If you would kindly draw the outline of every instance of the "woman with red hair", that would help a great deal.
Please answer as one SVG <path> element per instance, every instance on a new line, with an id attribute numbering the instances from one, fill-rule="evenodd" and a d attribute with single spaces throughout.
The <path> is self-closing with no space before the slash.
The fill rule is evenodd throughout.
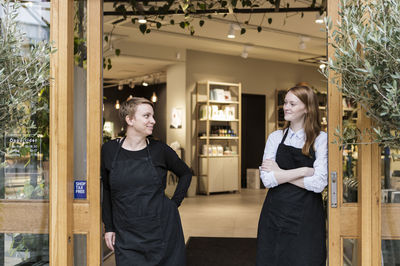
<path id="1" fill-rule="evenodd" d="M 260 168 L 260 176 L 265 186 L 269 189 L 261 213 L 258 228 L 257 266 L 277 265 L 275 266 L 321 266 L 326 264 L 326 248 L 325 215 L 323 208 L 321 193 L 327 184 L 327 134 L 321 130 L 321 124 L 319 116 L 318 100 L 313 90 L 304 84 L 299 84 L 287 91 L 284 103 L 284 116 L 286 123 L 283 130 L 278 130 L 270 134 L 266 144 L 262 164 Z"/>

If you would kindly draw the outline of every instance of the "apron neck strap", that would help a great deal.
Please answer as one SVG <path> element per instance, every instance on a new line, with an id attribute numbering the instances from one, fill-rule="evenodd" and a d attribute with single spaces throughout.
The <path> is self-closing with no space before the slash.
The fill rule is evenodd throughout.
<path id="1" fill-rule="evenodd" d="M 284 142 L 288 134 L 289 128 L 287 128 L 285 133 L 284 134 L 283 138 L 282 139 L 281 144 L 284 144 Z"/>
<path id="2" fill-rule="evenodd" d="M 116 140 L 118 141 L 118 147 L 113 159 L 111 167 L 111 169 L 114 169 L 115 164 L 116 160 L 121 148 L 124 141 L 125 141 L 126 137 L 124 137 L 121 139 Z"/>
<path id="3" fill-rule="evenodd" d="M 126 138 L 126 135 L 124 138 L 117 140 L 118 142 L 118 147 L 113 159 L 111 167 L 111 169 L 114 169 L 115 164 L 119 153 L 124 142 Z M 148 158 L 152 166 L 154 167 L 151 156 L 150 151 L 150 150 L 149 146 L 150 142 L 148 138 L 146 138 L 146 148 L 148 156 Z"/>

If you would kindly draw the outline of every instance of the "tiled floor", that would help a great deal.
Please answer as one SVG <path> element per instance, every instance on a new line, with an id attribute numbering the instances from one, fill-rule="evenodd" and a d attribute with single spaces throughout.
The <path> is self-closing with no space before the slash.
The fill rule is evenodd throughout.
<path id="1" fill-rule="evenodd" d="M 215 194 L 208 196 L 198 196 L 185 199 L 179 209 L 182 221 L 185 238 L 186 242 L 190 236 L 239 237 L 256 237 L 258 221 L 262 205 L 266 194 L 266 190 L 258 190 L 242 189 L 241 193 L 231 193 Z M 108 266 L 115 265 L 113 255 L 103 265 Z"/>

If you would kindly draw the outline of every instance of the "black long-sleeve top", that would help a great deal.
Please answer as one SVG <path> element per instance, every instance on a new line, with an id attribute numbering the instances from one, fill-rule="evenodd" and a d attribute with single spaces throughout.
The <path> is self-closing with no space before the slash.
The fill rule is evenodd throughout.
<path id="1" fill-rule="evenodd" d="M 188 167 L 178 156 L 174 150 L 164 143 L 156 140 L 150 140 L 148 147 L 149 148 L 152 161 L 156 169 L 162 177 L 163 187 L 166 188 L 166 181 L 167 171 L 172 171 L 179 179 L 176 189 L 172 198 L 171 199 L 179 207 L 186 194 L 192 178 L 192 173 Z M 106 143 L 102 146 L 101 157 L 101 174 L 103 186 L 102 216 L 106 232 L 114 232 L 111 197 L 109 182 L 109 174 L 111 169 L 111 165 L 118 148 L 119 143 L 115 139 Z M 126 150 L 121 147 L 121 149 L 117 157 L 117 161 L 127 160 L 137 158 L 146 158 L 148 155 L 146 148 L 138 151 L 132 151 Z"/>

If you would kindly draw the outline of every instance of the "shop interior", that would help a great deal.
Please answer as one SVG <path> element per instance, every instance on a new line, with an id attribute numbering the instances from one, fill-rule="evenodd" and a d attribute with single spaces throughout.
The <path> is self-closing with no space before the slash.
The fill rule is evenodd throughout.
<path id="1" fill-rule="evenodd" d="M 266 192 L 259 178 L 258 167 L 261 161 L 267 136 L 275 130 L 282 127 L 284 122 L 282 107 L 285 91 L 299 82 L 307 82 L 318 94 L 321 122 L 325 131 L 327 124 L 327 81 L 321 73 L 325 67 L 327 44 L 324 21 L 320 11 L 284 12 L 244 13 L 212 14 L 211 20 L 206 16 L 192 16 L 189 21 L 195 34 L 190 33 L 190 28 L 171 25 L 170 20 L 179 21 L 183 15 L 170 15 L 162 21 L 152 20 L 151 16 L 147 17 L 148 21 L 140 21 L 140 16 L 129 16 L 125 19 L 116 13 L 112 3 L 104 2 L 104 33 L 105 39 L 103 49 L 106 62 L 104 73 L 104 138 L 114 138 L 124 133 L 117 116 L 119 104 L 132 96 L 146 97 L 154 102 L 156 123 L 153 136 L 170 145 L 193 170 L 194 176 L 188 195 L 180 209 L 186 241 L 192 236 L 245 237 L 256 237 L 258 217 Z M 343 148 L 344 180 L 344 202 L 357 202 L 358 145 L 351 145 Z M 357 125 L 357 105 L 343 97 L 343 123 Z M 357 241 L 347 238 L 343 244 L 345 248 L 344 261 L 346 265 L 357 265 Z M 393 181 L 392 174 L 396 176 L 398 171 L 387 173 L 388 169 L 397 169 L 393 158 L 382 155 L 382 178 Z M 396 202 L 397 189 L 385 182 L 382 193 L 384 202 Z M 166 195 L 172 195 L 177 181 L 171 173 L 167 178 Z M 288 1 L 291 8 L 310 8 L 312 1 Z M 143 34 L 140 28 L 144 23 L 151 32 Z M 325 1 L 317 1 L 316 6 L 323 10 Z M 244 210 L 247 215 L 236 215 Z M 157 5 L 157 1 L 148 3 Z"/>
<path id="2" fill-rule="evenodd" d="M 259 179 L 257 170 L 263 155 L 267 135 L 280 127 L 283 121 L 282 104 L 285 90 L 301 82 L 306 82 L 321 94 L 321 112 L 326 126 L 326 93 L 327 83 L 320 71 L 326 58 L 326 40 L 323 21 L 318 11 L 235 14 L 213 14 L 212 20 L 204 16 L 194 17 L 191 21 L 195 31 L 191 36 L 189 29 L 166 23 L 173 19 L 178 21 L 180 15 L 172 15 L 163 20 L 164 25 L 158 29 L 151 17 L 145 22 L 152 32 L 144 34 L 140 31 L 140 20 L 131 21 L 134 16 L 125 18 L 116 14 L 112 3 L 105 1 L 104 8 L 104 57 L 111 60 L 112 69 L 104 69 L 104 138 L 115 138 L 124 132 L 117 115 L 120 103 L 132 96 L 146 97 L 154 102 L 156 124 L 153 136 L 169 144 L 193 170 L 194 176 L 188 195 L 180 209 L 186 241 L 191 236 L 222 236 L 255 237 L 259 213 L 265 196 L 265 189 Z M 172 174 L 168 176 L 166 194 L 172 195 L 176 180 Z M 291 1 L 291 7 L 306 8 L 311 5 L 311 1 Z M 245 208 L 248 214 L 238 217 L 237 212 Z M 246 32 L 241 35 L 241 28 L 246 28 Z M 200 20 L 206 21 L 200 28 Z"/>

